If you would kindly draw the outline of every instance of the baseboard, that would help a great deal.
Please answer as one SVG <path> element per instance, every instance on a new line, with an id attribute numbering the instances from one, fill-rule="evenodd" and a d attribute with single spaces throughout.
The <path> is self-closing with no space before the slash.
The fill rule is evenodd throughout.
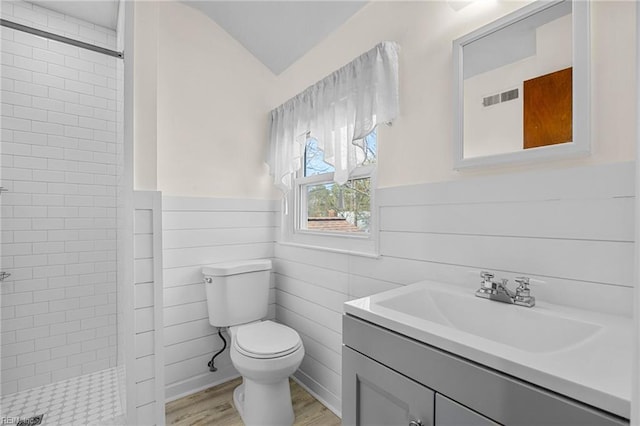
<path id="1" fill-rule="evenodd" d="M 228 364 L 219 369 L 215 374 L 204 374 L 179 382 L 166 386 L 165 399 L 165 403 L 173 401 L 200 391 L 232 380 L 240 376 L 239 374 L 232 364 Z"/>
<path id="2" fill-rule="evenodd" d="M 298 370 L 292 377 L 295 381 L 321 403 L 336 415 L 341 418 L 341 402 L 339 398 L 320 384 L 300 370 Z"/>

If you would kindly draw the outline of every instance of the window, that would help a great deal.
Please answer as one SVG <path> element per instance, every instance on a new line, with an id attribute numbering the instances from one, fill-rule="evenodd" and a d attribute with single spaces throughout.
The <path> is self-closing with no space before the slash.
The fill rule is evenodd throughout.
<path id="1" fill-rule="evenodd" d="M 336 184 L 333 180 L 334 167 L 324 161 L 324 152 L 319 148 L 317 139 L 311 137 L 307 140 L 304 158 L 304 165 L 301 178 L 296 181 L 299 197 L 299 218 L 298 229 L 307 231 L 345 233 L 366 235 L 370 233 L 371 213 L 371 175 L 375 167 L 377 156 L 377 134 L 375 130 L 359 142 L 356 152 L 358 167 L 353 171 L 349 180 L 343 185 Z"/>
<path id="2" fill-rule="evenodd" d="M 371 256 L 377 253 L 376 213 L 374 196 L 377 144 L 376 125 L 391 124 L 398 115 L 399 94 L 398 81 L 398 43 L 386 41 L 379 44 L 271 111 L 270 116 L 267 161 L 274 184 L 285 194 L 282 213 L 282 241 L 286 244 L 297 244 Z"/>
<path id="3" fill-rule="evenodd" d="M 302 167 L 295 182 L 294 199 L 296 213 L 293 233 L 312 234 L 321 234 L 327 236 L 358 237 L 370 239 L 373 224 L 372 209 L 372 199 L 373 181 L 377 158 L 377 133 L 375 129 L 357 144 L 356 154 L 358 167 L 354 169 L 346 183 L 342 185 L 333 182 L 334 167 L 325 161 L 324 154 L 315 138 L 311 137 L 307 139 Z"/>

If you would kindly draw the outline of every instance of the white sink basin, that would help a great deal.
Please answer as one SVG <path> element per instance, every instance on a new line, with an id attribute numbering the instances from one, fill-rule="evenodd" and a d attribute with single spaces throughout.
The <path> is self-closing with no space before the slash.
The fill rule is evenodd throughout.
<path id="1" fill-rule="evenodd" d="M 395 332 L 542 387 L 627 418 L 630 412 L 632 341 L 632 318 L 549 304 L 538 299 L 535 307 L 528 308 L 475 297 L 475 288 L 424 281 L 344 303 L 345 314 L 352 315 Z"/>
<path id="2" fill-rule="evenodd" d="M 574 319 L 569 317 L 556 315 L 546 309 L 529 308 L 501 303 L 475 297 L 472 292 L 467 293 L 443 290 L 433 286 L 429 287 L 413 285 L 403 294 L 378 299 L 374 302 L 378 306 L 446 326 L 500 343 L 531 352 L 548 352 L 561 350 L 579 344 L 592 336 L 602 328 L 600 325 Z"/>

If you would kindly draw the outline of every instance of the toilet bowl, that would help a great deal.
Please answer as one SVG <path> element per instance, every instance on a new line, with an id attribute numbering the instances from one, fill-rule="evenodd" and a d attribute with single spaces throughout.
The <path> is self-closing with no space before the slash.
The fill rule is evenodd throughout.
<path id="1" fill-rule="evenodd" d="M 301 363 L 305 353 L 301 339 L 296 331 L 284 325 L 264 319 L 268 314 L 272 262 L 268 259 L 256 259 L 213 264 L 202 268 L 210 324 L 214 327 L 228 327 L 231 337 L 230 354 L 233 365 L 243 377 L 243 383 L 234 392 L 234 404 L 244 423 L 249 426 L 291 426 L 294 420 L 288 377 L 295 372 Z"/>
<path id="2" fill-rule="evenodd" d="M 288 377 L 297 370 L 304 356 L 304 348 L 297 332 L 286 326 L 268 320 L 230 327 L 232 340 L 230 354 L 233 365 L 243 377 L 243 383 L 234 390 L 233 398 L 234 404 L 246 426 L 261 425 L 285 426 L 293 424 L 294 420 Z"/>

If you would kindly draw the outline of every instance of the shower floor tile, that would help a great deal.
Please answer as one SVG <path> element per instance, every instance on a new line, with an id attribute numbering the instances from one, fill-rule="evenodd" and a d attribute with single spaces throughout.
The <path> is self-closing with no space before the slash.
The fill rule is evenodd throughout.
<path id="1" fill-rule="evenodd" d="M 16 418 L 27 419 L 43 414 L 42 425 L 54 426 L 59 425 L 94 425 L 98 426 L 115 425 L 124 425 L 124 418 L 119 393 L 118 368 L 112 368 L 23 391 L 3 396 L 0 400 L 0 411 L 2 420 L 8 425 L 8 419 L 13 420 L 13 424 L 17 424 Z"/>

